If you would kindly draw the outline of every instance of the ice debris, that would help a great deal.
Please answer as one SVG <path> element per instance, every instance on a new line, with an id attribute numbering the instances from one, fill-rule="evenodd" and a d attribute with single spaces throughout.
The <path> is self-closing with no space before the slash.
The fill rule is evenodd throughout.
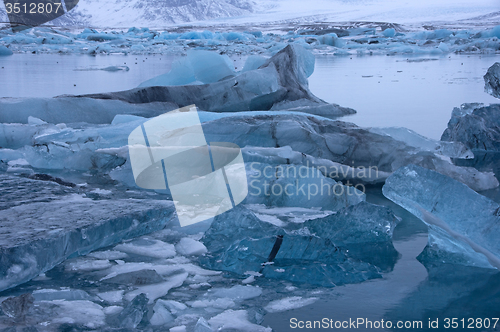
<path id="1" fill-rule="evenodd" d="M 413 165 L 409 165 L 399 169 L 388 178 L 383 188 L 383 194 L 392 201 L 401 206 L 422 220 L 429 228 L 429 241 L 427 246 L 418 258 L 426 264 L 447 263 L 500 269 L 500 245 L 497 236 L 500 230 L 499 212 L 500 206 L 496 203 L 472 190 L 463 184 L 448 177 L 428 169 Z"/>
<path id="2" fill-rule="evenodd" d="M 493 104 L 489 106 L 485 106 L 481 104 L 465 104 L 458 108 L 454 109 L 447 128 L 444 132 L 441 138 L 442 141 L 454 141 L 463 143 L 468 148 L 474 151 L 500 152 L 500 104 Z"/>
<path id="3" fill-rule="evenodd" d="M 194 104 L 202 110 L 214 112 L 230 112 L 264 110 L 270 110 L 276 105 L 283 102 L 301 102 L 301 111 L 314 114 L 329 115 L 333 117 L 356 113 L 351 109 L 341 107 L 335 104 L 329 104 L 315 96 L 309 91 L 307 77 L 311 75 L 314 69 L 314 55 L 309 52 L 299 45 L 292 44 L 287 46 L 268 60 L 257 69 L 245 72 L 237 76 L 229 75 L 219 77 L 219 71 L 210 69 L 211 62 L 207 68 L 200 68 L 194 71 L 194 75 L 202 76 L 203 81 L 213 83 L 200 85 L 162 86 L 151 86 L 148 82 L 145 87 L 119 92 L 104 93 L 79 96 L 87 98 L 120 100 L 133 104 L 139 104 L 157 102 L 168 102 L 182 107 Z M 181 73 L 181 77 L 189 74 Z M 168 84 L 172 82 L 165 79 Z M 200 56 L 206 56 L 205 52 Z M 189 71 L 188 66 L 184 70 Z"/>
<path id="4" fill-rule="evenodd" d="M 179 254 L 186 256 L 197 256 L 205 254 L 207 251 L 207 249 L 203 243 L 187 237 L 184 238 L 183 238 L 176 244 L 175 248 Z"/>
<path id="5" fill-rule="evenodd" d="M 2 248 L 0 272 L 0 290 L 7 289 L 27 281 L 52 268 L 70 256 L 81 255 L 88 253 L 93 250 L 119 242 L 125 239 L 139 236 L 152 231 L 161 229 L 173 217 L 174 209 L 171 201 L 134 200 L 128 199 L 95 201 L 74 196 L 64 197 L 60 199 L 49 202 L 27 202 L 21 205 L 8 208 L 2 211 L 0 233 L 3 234 L 0 244 Z"/>
<path id="6" fill-rule="evenodd" d="M 226 31 L 189 31 L 184 33 L 163 31 L 126 31 L 113 30 L 99 31 L 92 29 L 85 29 L 81 32 L 70 32 L 65 29 L 38 27 L 15 33 L 6 29 L 0 31 L 0 45 L 8 45 L 10 51 L 32 53 L 95 54 L 181 54 L 194 50 L 206 50 L 216 47 L 223 54 L 236 54 L 240 55 L 255 54 L 273 55 L 276 51 L 288 44 L 302 45 L 320 54 L 354 55 L 359 54 L 424 54 L 438 55 L 450 53 L 493 53 L 499 50 L 499 26 L 483 29 L 439 29 L 415 31 L 414 27 L 406 27 L 392 24 L 388 29 L 386 23 L 378 28 L 365 26 L 355 27 L 350 26 L 323 30 L 301 29 L 286 34 L 282 33 L 256 31 L 252 32 Z"/>

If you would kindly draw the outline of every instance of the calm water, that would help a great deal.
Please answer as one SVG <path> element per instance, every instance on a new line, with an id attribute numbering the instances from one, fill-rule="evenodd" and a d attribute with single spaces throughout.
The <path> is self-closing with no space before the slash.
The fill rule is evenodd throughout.
<path id="1" fill-rule="evenodd" d="M 404 126 L 430 138 L 439 139 L 450 118 L 452 109 L 464 103 L 477 102 L 498 104 L 499 100 L 484 92 L 484 81 L 483 76 L 491 65 L 500 60 L 500 55 L 482 56 L 450 55 L 442 58 L 422 57 L 388 56 L 338 57 L 325 56 L 317 57 L 316 68 L 310 79 L 310 88 L 316 95 L 325 100 L 355 109 L 359 113 L 344 119 L 365 127 Z"/>
<path id="2" fill-rule="evenodd" d="M 439 139 L 446 126 L 453 108 L 465 102 L 495 103 L 499 101 L 484 92 L 484 82 L 482 78 L 488 67 L 500 59 L 498 55 L 482 56 L 451 55 L 441 58 L 394 56 L 355 56 L 351 57 L 317 56 L 315 73 L 310 77 L 310 88 L 316 95 L 325 100 L 356 109 L 359 113 L 344 119 L 362 126 L 404 126 L 428 137 Z M 171 64 L 175 57 L 154 55 L 143 56 L 125 55 L 96 56 L 80 55 L 46 55 L 17 54 L 7 57 L 0 57 L 0 97 L 51 97 L 64 94 L 80 94 L 123 90 L 137 87 L 142 82 L 170 70 Z M 103 68 L 108 66 L 129 66 L 129 71 L 109 72 L 95 69 Z M 235 58 L 235 65 L 241 69 L 243 59 Z"/>

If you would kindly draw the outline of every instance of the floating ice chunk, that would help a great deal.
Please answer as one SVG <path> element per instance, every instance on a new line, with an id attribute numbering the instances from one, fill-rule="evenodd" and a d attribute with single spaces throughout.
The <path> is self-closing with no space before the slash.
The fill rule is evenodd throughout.
<path id="1" fill-rule="evenodd" d="M 229 309 L 220 314 L 213 317 L 209 320 L 209 323 L 212 328 L 216 330 L 235 330 L 243 332 L 270 332 L 273 330 L 267 326 L 267 328 L 262 326 L 251 323 L 248 319 L 248 314 L 246 310 L 233 310 Z"/>
<path id="2" fill-rule="evenodd" d="M 247 166 L 247 170 L 249 187 L 249 193 L 245 202 L 251 204 L 265 204 L 269 206 L 292 207 L 303 207 L 307 208 L 316 207 L 321 207 L 325 209 L 335 211 L 348 206 L 356 204 L 364 200 L 365 196 L 363 192 L 353 187 L 349 187 L 345 186 L 341 183 L 326 177 L 317 169 L 305 166 L 289 165 L 271 165 L 264 163 L 252 162 Z"/>
<path id="3" fill-rule="evenodd" d="M 164 300 L 160 299 L 156 301 L 165 307 L 174 315 L 179 315 L 180 313 L 188 308 L 185 304 L 172 300 Z"/>
<path id="4" fill-rule="evenodd" d="M 187 331 L 187 327 L 184 325 L 178 325 L 180 326 L 176 326 L 169 329 L 169 332 L 185 332 Z"/>
<path id="5" fill-rule="evenodd" d="M 234 75 L 234 67 L 231 61 L 227 55 L 221 55 L 215 52 L 196 50 L 187 51 L 187 54 L 193 68 L 196 79 L 201 82 L 206 83 L 213 83 L 227 77 Z"/>
<path id="6" fill-rule="evenodd" d="M 179 59 L 173 62 L 172 67 L 170 72 L 153 78 L 140 84 L 139 87 L 160 86 L 168 86 L 189 84 L 198 81 L 204 83 L 212 83 L 224 78 L 234 75 L 234 68 L 230 60 L 227 55 L 221 55 L 214 52 L 198 50 L 193 50 L 187 52 L 187 57 Z"/>
<path id="7" fill-rule="evenodd" d="M 175 256 L 176 251 L 174 245 L 166 243 L 162 241 L 153 239 L 140 238 L 129 242 L 117 245 L 114 249 L 120 251 L 130 254 L 134 254 L 139 255 L 157 258 L 169 258 Z"/>
<path id="8" fill-rule="evenodd" d="M 123 309 L 123 307 L 119 306 L 108 306 L 103 309 L 103 312 L 107 315 L 116 315 L 120 313 Z"/>
<path id="9" fill-rule="evenodd" d="M 116 278 L 117 276 L 137 271 L 152 270 L 156 271 L 160 275 L 169 275 L 176 272 L 183 271 L 187 272 L 191 275 L 208 276 L 214 276 L 222 274 L 220 271 L 213 271 L 204 269 L 196 265 L 189 263 L 178 263 L 174 261 L 169 264 L 165 265 L 158 265 L 150 263 L 146 263 L 142 262 L 138 263 L 127 263 L 120 265 L 115 265 L 110 268 L 107 275 L 100 280 L 107 280 L 112 278 Z M 130 275 L 122 277 L 123 282 L 130 278 Z M 175 259 L 169 259 L 171 260 L 176 260 Z"/>
<path id="10" fill-rule="evenodd" d="M 122 37 L 121 36 L 113 34 L 103 33 L 92 33 L 94 34 L 90 34 L 85 38 L 90 41 L 95 41 L 100 42 L 118 39 Z"/>
<path id="11" fill-rule="evenodd" d="M 35 117 L 29 116 L 28 119 L 28 124 L 31 125 L 43 125 L 48 123 L 40 119 Z"/>
<path id="12" fill-rule="evenodd" d="M 371 132 L 382 135 L 386 135 L 403 142 L 408 145 L 424 151 L 429 151 L 449 157 L 454 158 L 469 159 L 474 158 L 474 154 L 462 143 L 458 142 L 444 142 L 436 141 L 420 135 L 417 133 L 409 129 L 400 127 L 389 127 L 385 128 L 370 128 Z"/>
<path id="13" fill-rule="evenodd" d="M 92 271 L 105 269 L 110 267 L 113 264 L 108 260 L 107 259 L 101 260 L 82 258 L 84 259 L 79 259 L 75 261 L 69 262 L 66 266 L 66 270 L 71 271 Z"/>
<path id="14" fill-rule="evenodd" d="M 121 114 L 117 114 L 113 119 L 111 123 L 113 125 L 117 125 L 126 123 L 130 122 L 134 122 L 140 120 L 146 121 L 147 120 L 143 117 L 133 115 Z"/>
<path id="15" fill-rule="evenodd" d="M 138 87 L 163 86 L 167 86 L 184 85 L 192 83 L 196 81 L 196 79 L 193 67 L 191 63 L 191 59 L 184 57 L 173 62 L 170 72 L 157 76 L 146 81 L 140 84 Z"/>
<path id="16" fill-rule="evenodd" d="M 439 49 L 444 53 L 448 53 L 450 50 L 449 46 L 447 46 L 449 45 L 443 42 L 440 42 L 439 47 L 438 45 L 438 49 Z"/>
<path id="17" fill-rule="evenodd" d="M 90 67 L 92 68 L 79 69 L 75 69 L 75 71 L 88 71 L 99 70 L 111 72 L 125 71 L 129 71 L 131 69 L 127 66 L 109 66 L 107 67 L 100 68 L 96 68 Z"/>
<path id="18" fill-rule="evenodd" d="M 167 86 L 163 87 L 146 87 L 121 92 L 87 95 L 86 97 L 101 99 L 117 99 L 133 103 L 170 102 L 177 104 L 181 107 L 194 104 L 204 111 L 231 112 L 261 110 L 268 110 L 276 103 L 286 100 L 308 99 L 319 107 L 328 104 L 315 96 L 309 91 L 307 77 L 311 75 L 314 69 L 314 55 L 299 45 L 288 45 L 268 60 L 258 69 L 245 72 L 235 77 L 204 85 Z M 197 79 L 203 81 L 203 77 L 213 75 L 212 71 L 209 66 L 206 70 L 200 67 L 199 72 L 194 68 Z M 205 62 L 197 61 L 196 66 L 203 66 Z M 221 71 L 220 77 L 225 72 Z"/>
<path id="19" fill-rule="evenodd" d="M 95 193 L 99 195 L 108 195 L 112 194 L 112 191 L 99 188 L 97 188 L 93 190 L 92 189 L 91 193 Z"/>
<path id="20" fill-rule="evenodd" d="M 322 44 L 338 47 L 343 47 L 346 45 L 345 41 L 339 38 L 337 34 L 333 33 L 329 33 L 318 37 L 318 41 Z"/>
<path id="21" fill-rule="evenodd" d="M 461 109 L 455 109 L 449 122 L 448 127 L 443 134 L 441 140 L 446 141 L 454 141 L 461 142 L 466 146 L 472 150 L 493 151 L 500 151 L 500 104 L 493 104 L 489 106 L 481 107 L 481 104 L 473 104 L 461 111 Z"/>
<path id="22" fill-rule="evenodd" d="M 132 298 L 125 308 L 117 315 L 109 319 L 110 323 L 115 326 L 124 328 L 135 329 L 142 319 L 144 315 L 147 311 L 148 300 L 145 294 L 138 294 L 136 297 Z"/>
<path id="23" fill-rule="evenodd" d="M 143 285 L 154 284 L 159 283 L 165 281 L 155 270 L 147 269 L 142 270 L 127 272 L 122 274 L 118 274 L 108 278 L 101 280 L 106 283 L 110 283 L 135 286 L 138 285 Z M 125 266 L 125 264 L 120 264 L 121 266 Z"/>
<path id="24" fill-rule="evenodd" d="M 299 296 L 295 296 L 293 297 L 289 297 L 278 300 L 272 301 L 267 305 L 263 308 L 268 312 L 273 313 L 296 309 L 309 305 L 315 302 L 318 299 L 313 297 L 309 298 L 303 298 Z"/>
<path id="25" fill-rule="evenodd" d="M 207 252 L 207 248 L 200 242 L 190 238 L 182 238 L 179 242 L 175 247 L 176 250 L 179 254 L 187 256 L 196 256 L 205 254 Z"/>
<path id="26" fill-rule="evenodd" d="M 208 308 L 223 309 L 223 310 L 234 307 L 235 306 L 235 302 L 231 299 L 227 298 L 217 298 L 219 299 L 211 300 L 208 299 L 192 301 L 191 306 L 194 308 Z"/>
<path id="27" fill-rule="evenodd" d="M 0 147 L 4 148 L 15 149 L 21 148 L 26 145 L 32 145 L 33 141 L 33 137 L 41 130 L 39 128 L 32 126 L 17 124 L 0 124 Z"/>
<path id="28" fill-rule="evenodd" d="M 53 313 L 51 324 L 75 324 L 83 326 L 90 329 L 98 329 L 105 326 L 105 315 L 101 306 L 90 301 L 72 301 L 56 300 L 49 303 L 57 308 Z"/>
<path id="29" fill-rule="evenodd" d="M 10 297 L 2 301 L 1 302 L 0 307 L 5 315 L 12 318 L 21 319 L 25 317 L 33 307 L 33 303 L 35 300 L 31 293 L 27 293 L 16 297 Z"/>
<path id="30" fill-rule="evenodd" d="M 316 157 L 309 161 L 309 165 L 325 171 L 328 177 L 336 179 L 352 179 L 356 182 L 369 182 L 376 181 L 400 167 L 411 163 L 424 165 L 465 183 L 475 190 L 485 190 L 494 188 L 498 186 L 498 182 L 492 173 L 486 173 L 470 168 L 459 167 L 446 160 L 426 151 L 420 151 L 390 137 L 378 135 L 349 123 L 329 120 L 296 113 L 271 114 L 267 113 L 253 116 L 234 114 L 211 121 L 203 123 L 203 128 L 208 141 L 231 141 L 239 146 L 282 147 L 289 146 L 293 151 Z M 302 165 L 307 164 L 308 158 L 304 158 Z M 329 163 L 325 160 L 338 163 Z"/>
<path id="31" fill-rule="evenodd" d="M 428 267 L 442 266 L 442 264 L 449 264 L 469 266 L 491 269 L 492 266 L 486 256 L 477 252 L 470 246 L 464 245 L 463 241 L 454 237 L 443 229 L 429 227 L 428 234 L 428 244 L 417 258 L 418 260 L 422 262 Z"/>
<path id="32" fill-rule="evenodd" d="M 497 98 L 500 98 L 500 62 L 496 62 L 496 63 L 492 65 L 484 76 L 485 86 L 485 91 L 493 96 Z"/>
<path id="33" fill-rule="evenodd" d="M 25 159 L 15 159 L 17 160 L 12 160 L 8 162 L 8 165 L 11 166 L 25 166 L 29 165 L 29 161 L 28 163 Z"/>
<path id="34" fill-rule="evenodd" d="M 188 276 L 188 273 L 182 273 L 172 276 L 168 277 L 168 280 L 162 283 L 144 286 L 139 287 L 135 290 L 125 294 L 125 299 L 129 301 L 140 294 L 145 293 L 149 301 L 150 305 L 152 303 L 157 299 L 166 295 L 171 290 L 169 289 L 180 287 L 184 282 Z"/>
<path id="35" fill-rule="evenodd" d="M 240 72 L 244 72 L 257 69 L 265 63 L 268 59 L 268 58 L 258 55 L 250 55 L 246 60 L 243 68 Z"/>
<path id="36" fill-rule="evenodd" d="M 439 173 L 414 165 L 409 165 L 399 169 L 388 178 L 383 188 L 383 192 L 386 197 L 403 207 L 426 223 L 431 231 L 425 257 L 440 260 L 440 251 L 446 251 L 450 248 L 449 253 L 461 252 L 460 257 L 453 259 L 446 257 L 446 262 L 462 264 L 466 262 L 473 265 L 473 255 L 478 266 L 484 266 L 485 256 L 488 260 L 491 267 L 500 268 L 500 243 L 497 238 L 500 228 L 499 216 L 500 206 L 496 203 L 472 190 L 463 184 Z M 437 247 L 435 244 L 439 238 L 443 239 Z M 452 242 L 446 241 L 446 237 L 453 238 Z M 430 255 L 428 251 L 434 251 L 435 255 Z M 447 256 L 458 256 L 451 254 Z M 472 254 L 475 250 L 476 254 Z"/>
<path id="37" fill-rule="evenodd" d="M 302 224 L 290 224 L 282 228 L 260 220 L 257 216 L 243 207 L 238 207 L 221 215 L 217 216 L 202 240 L 207 246 L 211 255 L 203 258 L 200 263 L 212 269 L 229 271 L 242 274 L 250 270 L 261 273 L 266 277 L 327 286 L 361 282 L 365 280 L 380 277 L 380 271 L 392 270 L 398 255 L 392 244 L 392 232 L 398 220 L 388 209 L 362 202 L 327 217 L 319 219 L 306 221 Z"/>
<path id="38" fill-rule="evenodd" d="M 0 56 L 6 56 L 11 55 L 14 53 L 11 50 L 6 47 L 2 45 L 0 45 Z"/>
<path id="39" fill-rule="evenodd" d="M 165 307 L 162 300 L 158 300 L 155 304 L 153 308 L 153 315 L 150 320 L 151 325 L 156 326 L 164 325 L 165 324 L 171 322 L 175 319 L 173 315 L 170 312 L 167 307 Z"/>
<path id="40" fill-rule="evenodd" d="M 382 33 L 383 36 L 392 38 L 393 37 L 395 36 L 396 32 L 397 31 L 393 28 L 389 28 L 385 29 Z"/>
<path id="41" fill-rule="evenodd" d="M 97 294 L 98 297 L 107 302 L 112 303 L 117 303 L 122 302 L 124 290 L 119 290 L 115 291 L 111 291 L 100 293 Z"/>
<path id="42" fill-rule="evenodd" d="M 481 37 L 484 38 L 490 38 L 495 37 L 499 39 L 500 39 L 500 26 L 495 26 L 494 28 L 490 30 L 484 31 L 481 32 Z"/>
<path id="43" fill-rule="evenodd" d="M 213 332 L 213 330 L 208 323 L 203 317 L 200 317 L 196 324 L 194 328 L 194 332 Z"/>
<path id="44" fill-rule="evenodd" d="M 233 32 L 223 33 L 225 39 L 229 41 L 248 41 L 249 39 L 253 39 L 254 36 L 249 34 L 243 33 Z"/>
<path id="45" fill-rule="evenodd" d="M 33 292 L 33 296 L 36 301 L 43 301 L 64 300 L 68 301 L 85 300 L 90 300 L 90 295 L 86 292 L 82 290 L 76 289 L 59 290 L 51 289 L 40 289 L 42 290 L 37 290 Z"/>
<path id="46" fill-rule="evenodd" d="M 119 114 L 129 114 L 138 116 L 149 117 L 157 116 L 171 110 L 178 108 L 177 105 L 166 103 L 149 103 L 148 105 L 132 104 L 116 100 L 101 100 L 85 98 L 61 97 L 57 98 L 2 98 L 0 101 L 0 107 L 2 111 L 0 114 L 0 122 L 5 123 L 28 123 L 29 116 L 33 116 L 49 123 L 73 123 L 77 122 L 96 123 L 111 123 L 114 117 Z"/>
<path id="47" fill-rule="evenodd" d="M 164 201 L 138 200 L 128 199 L 95 201 L 71 196 L 64 199 L 41 202 L 29 203 L 4 209 L 0 217 L 0 235 L 0 245 L 3 249 L 0 255 L 0 291 L 27 281 L 52 268 L 70 256 L 74 256 L 86 254 L 93 250 L 114 244 L 125 239 L 142 235 L 146 233 L 161 229 L 172 216 L 174 209 L 172 202 Z"/>
<path id="48" fill-rule="evenodd" d="M 308 99 L 299 99 L 291 101 L 286 100 L 273 105 L 271 109 L 276 111 L 283 110 L 290 112 L 300 112 L 323 116 L 329 118 L 334 118 L 357 113 L 354 109 L 343 107 L 337 104 L 319 104 Z"/>
<path id="49" fill-rule="evenodd" d="M 260 296 L 262 293 L 262 289 L 258 287 L 246 285 L 246 286 L 237 285 L 230 288 L 224 288 L 214 289 L 210 292 L 206 294 L 213 296 L 221 298 L 228 298 L 240 301 Z"/>
<path id="50" fill-rule="evenodd" d="M 105 251 L 96 251 L 89 254 L 87 256 L 102 260 L 111 260 L 122 259 L 128 257 L 126 253 L 118 251 L 111 250 L 107 250 Z"/>

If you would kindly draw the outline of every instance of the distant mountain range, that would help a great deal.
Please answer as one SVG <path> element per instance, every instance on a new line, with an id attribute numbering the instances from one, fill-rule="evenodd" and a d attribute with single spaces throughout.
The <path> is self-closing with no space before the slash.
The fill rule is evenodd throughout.
<path id="1" fill-rule="evenodd" d="M 59 26 L 110 28 L 146 27 L 159 28 L 193 22 L 210 25 L 225 23 L 232 25 L 257 25 L 269 22 L 280 22 L 285 25 L 289 24 L 323 22 L 386 22 L 407 24 L 433 22 L 445 22 L 465 27 L 493 25 L 500 24 L 499 7 L 498 0 L 407 0 L 403 2 L 396 0 L 80 0 L 74 9 L 65 15 L 50 22 L 49 24 Z M 0 0 L 0 23 L 9 21 Z"/>
<path id="2" fill-rule="evenodd" d="M 187 22 L 202 21 L 239 16 L 246 16 L 252 13 L 254 9 L 254 2 L 247 0 L 80 0 L 76 7 L 65 15 L 50 22 L 51 25 L 62 26 L 118 27 L 143 26 L 152 26 L 157 27 L 168 26 Z M 0 3 L 0 22 L 8 22 L 8 18 L 1 2 Z"/>

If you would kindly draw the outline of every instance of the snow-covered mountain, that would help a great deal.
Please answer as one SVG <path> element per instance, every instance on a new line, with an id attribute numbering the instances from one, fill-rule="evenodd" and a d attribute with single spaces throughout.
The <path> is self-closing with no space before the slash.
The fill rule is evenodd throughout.
<path id="1" fill-rule="evenodd" d="M 217 25 L 223 23 L 231 25 L 257 25 L 273 22 L 291 23 L 320 22 L 352 22 L 367 21 L 400 23 L 404 24 L 411 23 L 442 22 L 456 23 L 460 25 L 479 24 L 500 24 L 500 5 L 497 0 L 404 0 L 290 0 L 80 0 L 77 6 L 67 14 L 50 23 L 59 26 L 67 26 L 125 28 L 133 26 L 159 28 L 188 23 L 206 25 Z M 0 21 L 8 21 L 2 2 L 0 2 Z"/>
<path id="2" fill-rule="evenodd" d="M 50 23 L 59 26 L 80 26 L 103 27 L 123 27 L 138 26 L 159 27 L 182 23 L 248 15 L 252 13 L 254 3 L 248 0 L 80 0 L 76 7 L 68 13 Z M 7 22 L 7 17 L 3 4 L 0 1 L 0 21 Z"/>

